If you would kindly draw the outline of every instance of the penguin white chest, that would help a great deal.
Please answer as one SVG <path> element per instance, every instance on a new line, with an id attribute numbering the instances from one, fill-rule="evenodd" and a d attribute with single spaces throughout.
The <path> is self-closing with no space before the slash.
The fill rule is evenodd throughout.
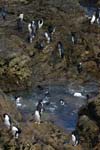
<path id="1" fill-rule="evenodd" d="M 50 43 L 50 37 L 46 31 L 45 33 L 45 37 L 47 41 L 47 43 Z"/>
<path id="2" fill-rule="evenodd" d="M 72 135 L 72 144 L 73 146 L 77 146 L 78 145 L 78 141 L 75 135 L 73 133 Z"/>
<path id="3" fill-rule="evenodd" d="M 30 34 L 32 32 L 31 25 L 32 24 L 28 24 L 28 30 Z"/>
<path id="4" fill-rule="evenodd" d="M 72 43 L 76 42 L 75 41 L 75 39 L 72 35 Z"/>
<path id="5" fill-rule="evenodd" d="M 40 29 L 43 25 L 43 20 L 39 20 L 38 23 L 38 28 Z"/>
<path id="6" fill-rule="evenodd" d="M 12 132 L 13 136 L 16 136 L 16 132 L 18 132 L 18 130 L 14 125 L 12 128 Z M 17 136 L 18 136 L 18 135 L 17 134 Z"/>
<path id="7" fill-rule="evenodd" d="M 40 123 L 40 116 L 39 111 L 36 110 L 35 113 L 35 121 L 38 123 Z"/>
<path id="8" fill-rule="evenodd" d="M 19 17 L 22 21 L 24 17 L 24 14 L 20 14 Z"/>
<path id="9" fill-rule="evenodd" d="M 76 146 L 76 138 L 74 134 L 72 134 L 72 145 L 75 146 Z"/>
<path id="10" fill-rule="evenodd" d="M 10 128 L 11 124 L 10 121 L 9 116 L 6 115 L 4 119 L 4 123 L 6 127 Z"/>
<path id="11" fill-rule="evenodd" d="M 75 142 L 76 141 L 76 137 L 72 134 L 72 142 Z"/>
<path id="12" fill-rule="evenodd" d="M 21 101 L 21 97 L 18 97 L 16 100 L 16 105 L 17 107 L 21 107 L 22 106 Z"/>
<path id="13" fill-rule="evenodd" d="M 96 18 L 95 15 L 93 15 L 91 20 L 91 24 L 93 24 Z"/>

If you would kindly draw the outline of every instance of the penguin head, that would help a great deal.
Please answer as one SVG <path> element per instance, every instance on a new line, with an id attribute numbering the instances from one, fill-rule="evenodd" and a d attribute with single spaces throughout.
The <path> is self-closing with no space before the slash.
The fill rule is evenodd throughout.
<path id="1" fill-rule="evenodd" d="M 57 45 L 62 45 L 62 42 L 60 41 L 58 41 Z"/>
<path id="2" fill-rule="evenodd" d="M 74 135 L 74 131 L 73 130 L 71 134 Z"/>
<path id="3" fill-rule="evenodd" d="M 15 98 L 17 99 L 15 100 L 19 101 L 23 98 L 20 96 L 19 96 Z"/>
<path id="4" fill-rule="evenodd" d="M 42 105 L 41 104 L 43 105 L 43 99 L 40 99 L 38 103 L 38 105 Z"/>
<path id="5" fill-rule="evenodd" d="M 61 99 L 59 101 L 61 105 L 64 105 L 64 101 L 65 100 Z"/>
<path id="6" fill-rule="evenodd" d="M 45 31 L 44 36 L 47 38 L 49 36 L 47 31 L 46 33 Z"/>
<path id="7" fill-rule="evenodd" d="M 39 85 L 37 85 L 37 88 L 42 91 L 44 89 L 43 86 Z"/>
<path id="8" fill-rule="evenodd" d="M 73 132 L 72 130 L 72 134 L 75 136 L 78 136 L 78 132 L 79 131 L 75 130 Z"/>
<path id="9" fill-rule="evenodd" d="M 48 31 L 51 35 L 54 31 L 55 33 L 55 27 L 52 26 L 54 25 L 49 25 L 48 27 Z"/>
<path id="10" fill-rule="evenodd" d="M 75 32 L 71 32 L 71 36 L 74 36 L 75 38 Z"/>
<path id="11" fill-rule="evenodd" d="M 90 97 L 89 94 L 87 94 L 86 97 L 87 101 Z"/>
<path id="12" fill-rule="evenodd" d="M 10 116 L 6 113 L 4 113 L 3 116 L 4 119 L 6 116 Z"/>
<path id="13" fill-rule="evenodd" d="M 41 17 L 41 20 L 40 18 L 38 22 L 41 24 L 43 23 L 43 19 Z"/>
<path id="14" fill-rule="evenodd" d="M 31 24 L 35 24 L 35 21 L 31 21 Z"/>

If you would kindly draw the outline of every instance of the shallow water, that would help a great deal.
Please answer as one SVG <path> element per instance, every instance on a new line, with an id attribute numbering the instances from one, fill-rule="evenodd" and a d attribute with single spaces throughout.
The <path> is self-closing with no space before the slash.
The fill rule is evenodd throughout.
<path id="1" fill-rule="evenodd" d="M 86 14 L 88 17 L 92 17 L 93 14 L 96 10 L 98 8 L 93 6 L 95 5 L 86 5 L 80 4 L 83 9 L 84 9 Z"/>
<path id="2" fill-rule="evenodd" d="M 34 111 L 36 107 L 37 102 L 41 99 L 44 99 L 45 97 L 45 102 L 49 101 L 48 105 L 46 104 L 44 104 L 45 108 L 45 110 L 42 117 L 42 120 L 50 120 L 52 121 L 59 126 L 68 131 L 74 130 L 76 125 L 77 119 L 77 113 L 81 106 L 85 104 L 86 104 L 86 97 L 85 99 L 86 94 L 89 94 L 90 97 L 97 95 L 98 91 L 98 84 L 94 82 L 93 82 L 86 84 L 83 86 L 76 85 L 76 83 L 72 83 L 68 85 L 51 85 L 45 86 L 44 85 L 43 90 L 41 90 L 37 88 L 26 91 L 23 91 L 9 94 L 10 98 L 15 102 L 15 100 L 14 96 L 22 96 L 22 102 L 21 100 L 22 106 L 18 108 L 24 115 L 24 121 L 28 119 L 28 117 L 32 117 L 31 114 L 35 112 Z M 83 97 L 75 97 L 72 95 L 76 92 L 80 92 L 85 96 Z M 60 101 L 58 100 L 63 99 L 65 103 L 64 105 L 61 105 Z M 49 94 L 45 94 L 48 90 Z"/>

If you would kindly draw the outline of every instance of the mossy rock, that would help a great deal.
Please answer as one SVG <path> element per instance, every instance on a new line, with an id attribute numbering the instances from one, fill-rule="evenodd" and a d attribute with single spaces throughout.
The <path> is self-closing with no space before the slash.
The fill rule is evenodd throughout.
<path id="1" fill-rule="evenodd" d="M 19 56 L 18 56 L 14 58 L 9 62 L 8 73 L 10 76 L 16 75 L 14 76 L 16 76 L 21 80 L 25 80 L 30 77 L 32 72 L 31 73 L 31 69 L 29 65 L 30 63 L 30 57 L 23 55 Z"/>
<path id="2" fill-rule="evenodd" d="M 96 123 L 95 121 L 91 120 L 88 116 L 84 115 L 80 117 L 78 123 L 78 129 L 80 136 L 84 137 L 86 143 L 91 144 L 92 144 L 93 147 L 97 142 L 99 130 L 99 128 Z"/>
<path id="3" fill-rule="evenodd" d="M 98 124 L 99 126 L 100 122 L 100 97 L 98 97 L 98 98 L 89 103 L 88 108 L 90 112 L 91 115 Z"/>

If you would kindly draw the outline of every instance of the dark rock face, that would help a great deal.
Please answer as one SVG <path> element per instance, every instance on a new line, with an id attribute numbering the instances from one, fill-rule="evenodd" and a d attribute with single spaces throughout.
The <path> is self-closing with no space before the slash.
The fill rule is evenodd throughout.
<path id="1" fill-rule="evenodd" d="M 91 99 L 93 100 L 89 102 L 86 108 L 86 109 L 81 109 L 79 113 L 79 118 L 77 126 L 78 132 L 79 130 L 80 138 L 81 142 L 84 148 L 90 149 L 91 148 L 96 147 L 96 145 L 99 145 L 99 137 L 100 125 L 99 127 L 100 121 L 100 95 L 98 96 L 94 99 Z M 87 109 L 87 111 L 85 110 Z"/>

